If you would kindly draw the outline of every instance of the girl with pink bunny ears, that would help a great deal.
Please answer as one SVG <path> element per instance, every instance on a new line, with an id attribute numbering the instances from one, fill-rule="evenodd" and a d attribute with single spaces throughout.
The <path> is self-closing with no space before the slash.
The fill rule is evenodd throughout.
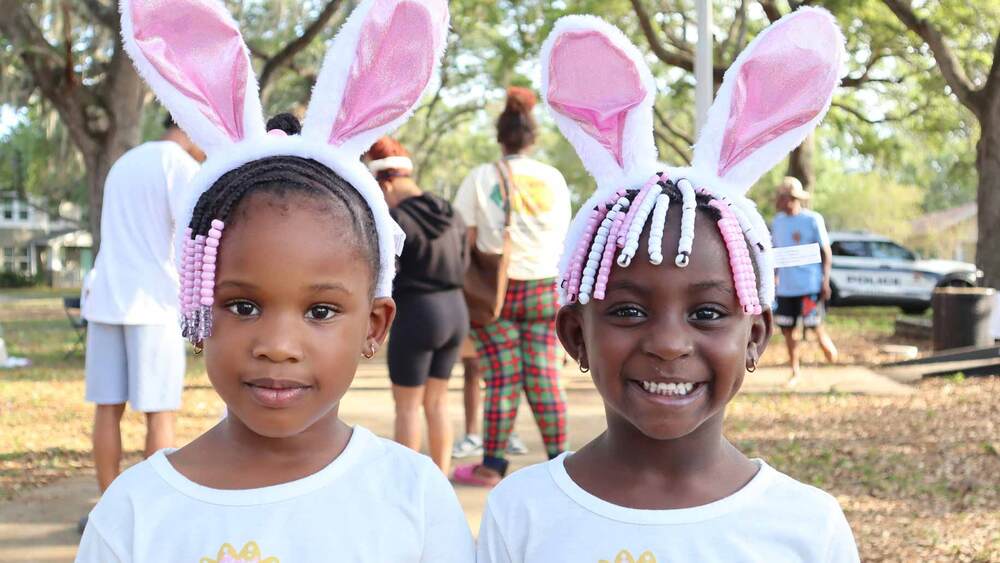
<path id="1" fill-rule="evenodd" d="M 209 562 L 267 561 L 470 562 L 474 556 L 471 534 L 452 488 L 430 459 L 338 418 L 339 403 L 352 382 L 361 357 L 373 357 L 396 313 L 391 294 L 395 258 L 403 242 L 376 182 L 359 158 L 375 140 L 403 123 L 427 88 L 444 48 L 449 18 L 446 0 L 361 0 L 327 52 L 301 132 L 288 115 L 266 127 L 247 49 L 236 24 L 219 0 L 121 0 L 124 44 L 142 76 L 208 158 L 190 186 L 189 200 L 175 246 L 181 268 L 182 332 L 203 353 L 210 381 L 227 406 L 227 418 L 180 450 L 163 450 L 118 476 L 90 515 L 76 561 Z"/>
<path id="2" fill-rule="evenodd" d="M 559 20 L 541 50 L 542 90 L 554 119 L 597 181 L 597 190 L 572 223 L 561 263 L 562 306 L 556 322 L 560 341 L 594 382 L 604 402 L 608 430 L 574 453 L 516 472 L 492 491 L 480 526 L 478 562 L 614 561 L 618 563 L 768 561 L 858 561 L 858 553 L 848 524 L 835 498 L 740 452 L 723 434 L 724 408 L 739 390 L 746 372 L 753 372 L 772 332 L 773 262 L 769 233 L 760 215 L 744 194 L 759 177 L 802 141 L 827 111 L 840 75 L 844 41 L 832 15 L 820 9 L 801 9 L 763 30 L 730 67 L 697 145 L 692 167 L 658 170 L 651 112 L 656 87 L 640 53 L 619 30 L 592 16 L 570 16 Z"/>

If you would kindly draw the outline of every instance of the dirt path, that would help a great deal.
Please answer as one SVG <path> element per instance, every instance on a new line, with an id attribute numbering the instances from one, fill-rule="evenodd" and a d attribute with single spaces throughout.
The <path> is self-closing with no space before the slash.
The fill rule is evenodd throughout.
<path id="1" fill-rule="evenodd" d="M 72 561 L 79 538 L 76 531 L 76 522 L 96 502 L 96 491 L 92 474 L 66 479 L 45 487 L 22 494 L 10 501 L 0 503 L 0 562 L 53 562 Z M 818 368 L 806 369 L 801 381 L 791 389 L 785 387 L 786 369 L 762 368 L 746 379 L 744 393 L 824 393 L 833 392 L 881 395 L 904 395 L 913 393 L 912 389 L 860 367 L 841 366 L 834 368 Z M 368 365 L 363 367 L 340 412 L 347 421 L 363 425 L 383 436 L 391 434 L 393 412 L 384 366 Z M 604 420 L 603 407 L 588 378 L 567 371 L 566 379 L 569 401 L 571 446 L 578 447 L 603 430 Z M 544 461 L 544 452 L 529 411 L 523 402 L 516 428 L 531 450 L 530 455 L 512 459 L 512 469 Z M 473 531 L 477 530 L 486 496 L 486 490 L 458 486 L 456 490 Z M 450 400 L 455 427 L 461 427 L 461 376 L 453 378 Z"/>

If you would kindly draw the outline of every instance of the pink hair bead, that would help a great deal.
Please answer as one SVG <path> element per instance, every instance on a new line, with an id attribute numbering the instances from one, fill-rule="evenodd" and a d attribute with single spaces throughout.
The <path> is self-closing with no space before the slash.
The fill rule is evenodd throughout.
<path id="1" fill-rule="evenodd" d="M 618 235 L 626 218 L 626 214 L 624 210 L 629 208 L 630 203 L 626 196 L 622 196 L 614 206 L 618 211 L 614 219 L 599 267 L 594 294 L 594 299 L 604 300 L 607 284 L 614 259 L 614 255 L 617 248 Z"/>
<path id="2" fill-rule="evenodd" d="M 206 248 L 217 248 L 219 245 L 219 240 L 216 238 L 212 238 L 210 237 L 205 239 Z"/>
<path id="3" fill-rule="evenodd" d="M 623 219 L 623 224 L 627 227 L 631 225 L 640 208 L 642 203 L 652 190 L 653 186 L 657 186 L 661 176 L 659 175 L 653 175 L 643 186 L 632 202 L 628 212 Z M 627 230 L 625 234 L 621 234 L 617 237 L 616 242 L 618 248 L 625 248 Z"/>
<path id="4" fill-rule="evenodd" d="M 575 300 L 579 293 L 584 265 L 589 247 L 589 242 L 594 235 L 600 223 L 602 214 L 599 206 L 592 211 L 573 257 L 570 268 L 570 282 L 567 293 L 571 301 Z"/>
<path id="5" fill-rule="evenodd" d="M 750 314 L 759 314 L 762 310 L 756 286 L 756 278 L 746 242 L 739 221 L 733 213 L 728 204 L 714 198 L 709 204 L 720 212 L 721 218 L 717 223 L 726 246 L 738 298 L 745 313 Z"/>
<path id="6" fill-rule="evenodd" d="M 211 227 L 220 231 L 224 229 L 225 225 L 226 224 L 222 221 L 218 219 L 213 219 L 210 224 Z"/>
<path id="7" fill-rule="evenodd" d="M 217 260 L 216 256 L 214 255 L 205 255 L 203 258 L 202 264 L 215 264 Z"/>

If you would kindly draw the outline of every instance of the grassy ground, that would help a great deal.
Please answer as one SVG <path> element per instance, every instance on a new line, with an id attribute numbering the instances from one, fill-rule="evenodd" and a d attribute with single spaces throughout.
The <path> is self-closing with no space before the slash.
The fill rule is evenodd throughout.
<path id="1" fill-rule="evenodd" d="M 728 425 L 732 439 L 748 454 L 761 457 L 795 477 L 830 491 L 843 504 L 865 561 L 1000 561 L 1000 404 L 994 400 L 1000 392 L 1000 378 L 965 379 L 958 377 L 921 382 L 914 396 L 893 398 L 844 395 L 743 395 L 730 406 Z M 0 502 L 16 497 L 20 491 L 91 470 L 89 436 L 91 408 L 83 402 L 82 353 L 64 357 L 75 341 L 60 304 L 50 296 L 20 295 L 17 301 L 0 302 L 0 320 L 11 354 L 33 358 L 33 367 L 0 372 Z M 863 363 L 877 360 L 873 345 L 891 342 L 893 309 L 836 309 L 828 324 L 845 357 Z M 209 386 L 199 359 L 191 358 L 183 409 L 177 422 L 180 441 L 187 441 L 217 421 L 221 405 Z M 137 460 L 143 437 L 142 417 L 129 412 L 123 425 L 124 440 L 132 458 Z M 767 353 L 772 363 L 783 361 L 784 349 L 778 337 Z M 806 356 L 819 359 L 813 344 Z"/>

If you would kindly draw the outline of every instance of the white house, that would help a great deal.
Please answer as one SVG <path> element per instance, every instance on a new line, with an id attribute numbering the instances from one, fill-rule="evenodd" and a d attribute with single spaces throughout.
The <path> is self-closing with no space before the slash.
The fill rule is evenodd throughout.
<path id="1" fill-rule="evenodd" d="M 0 270 L 19 274 L 28 277 L 38 277 L 46 284 L 57 287 L 78 287 L 93 261 L 91 236 L 78 222 L 81 216 L 79 208 L 67 201 L 59 205 L 59 217 L 53 219 L 47 211 L 46 202 L 39 198 L 22 199 L 14 192 L 0 191 Z"/>

